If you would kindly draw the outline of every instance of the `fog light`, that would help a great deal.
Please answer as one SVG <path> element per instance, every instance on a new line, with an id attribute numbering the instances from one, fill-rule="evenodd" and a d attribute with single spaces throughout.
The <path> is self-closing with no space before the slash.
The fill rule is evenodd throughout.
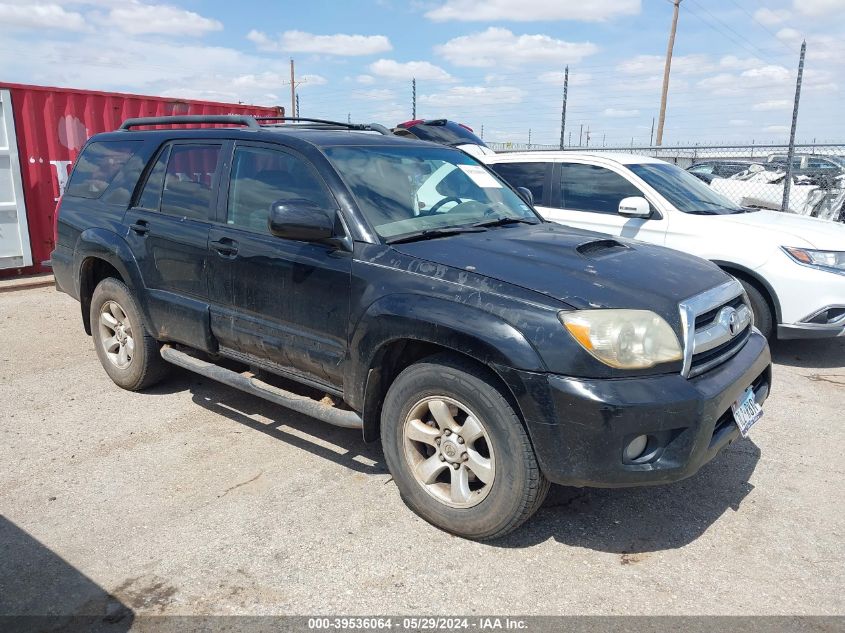
<path id="1" fill-rule="evenodd" d="M 636 437 L 628 443 L 624 450 L 624 457 L 626 461 L 634 461 L 643 454 L 647 446 L 648 438 L 646 435 L 641 435 Z"/>

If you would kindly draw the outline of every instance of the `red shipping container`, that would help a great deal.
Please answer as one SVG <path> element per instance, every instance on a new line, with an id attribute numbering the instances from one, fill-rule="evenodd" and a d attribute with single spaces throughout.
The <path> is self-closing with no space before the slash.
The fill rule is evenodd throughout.
<path id="1" fill-rule="evenodd" d="M 0 83 L 0 277 L 46 271 L 42 263 L 49 259 L 52 250 L 55 207 L 67 181 L 70 169 L 85 141 L 93 134 L 117 129 L 125 119 L 136 117 L 194 114 L 216 115 L 233 114 L 260 116 L 284 116 L 283 107 L 267 107 L 40 86 Z"/>

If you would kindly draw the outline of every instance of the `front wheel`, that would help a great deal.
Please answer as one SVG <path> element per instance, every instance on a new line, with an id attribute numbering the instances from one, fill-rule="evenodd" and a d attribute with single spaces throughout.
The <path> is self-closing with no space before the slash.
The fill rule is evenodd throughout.
<path id="1" fill-rule="evenodd" d="M 549 483 L 540 471 L 526 432 L 511 405 L 482 369 L 462 359 L 440 354 L 413 365 L 402 372 L 390 387 L 382 411 L 382 443 L 388 467 L 406 504 L 420 516 L 436 526 L 463 537 L 482 540 L 500 537 L 517 528 L 539 508 L 549 489 Z"/>
<path id="2" fill-rule="evenodd" d="M 772 311 L 767 300 L 755 286 L 746 281 L 739 279 L 749 299 L 754 318 L 754 324 L 757 328 L 766 338 L 771 340 L 774 336 L 775 332 L 774 319 Z"/>

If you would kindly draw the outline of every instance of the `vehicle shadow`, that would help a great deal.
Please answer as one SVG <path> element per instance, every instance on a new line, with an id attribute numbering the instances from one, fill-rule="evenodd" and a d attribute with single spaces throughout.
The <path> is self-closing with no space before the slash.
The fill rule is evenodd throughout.
<path id="1" fill-rule="evenodd" d="M 805 368 L 824 369 L 845 367 L 845 337 L 832 339 L 802 340 L 792 340 L 776 341 L 772 343 L 771 348 L 773 361 L 778 364 L 794 367 Z"/>
<path id="2" fill-rule="evenodd" d="M 510 548 L 528 547 L 553 539 L 563 544 L 619 554 L 625 557 L 656 551 L 679 548 L 697 539 L 728 510 L 736 511 L 754 487 L 748 482 L 760 458 L 760 451 L 751 440 L 737 440 L 691 478 L 673 484 L 648 487 L 613 489 L 553 487 L 544 505 L 532 519 L 512 534 L 486 544 L 493 547 Z M 365 444 L 359 430 L 338 428 L 183 370 L 176 370 L 167 391 L 189 390 L 195 403 L 218 415 L 357 472 L 369 475 L 389 475 L 379 443 Z"/>
<path id="3" fill-rule="evenodd" d="M 543 507 L 525 526 L 500 540 L 491 542 L 491 546 L 509 548 L 529 547 L 553 538 L 562 544 L 622 555 L 622 564 L 637 562 L 629 557 L 656 551 L 679 548 L 696 540 L 728 510 L 737 511 L 745 497 L 754 489 L 749 480 L 760 457 L 760 449 L 749 440 L 738 440 L 692 477 L 683 481 L 668 485 L 612 489 L 553 487 Z"/>
<path id="4" fill-rule="evenodd" d="M 388 474 L 379 443 L 364 443 L 361 430 L 336 427 L 212 380 L 196 376 L 182 369 L 175 371 L 168 389 L 189 390 L 195 403 L 212 412 L 251 429 L 257 431 L 357 472 L 373 475 Z"/>
<path id="5" fill-rule="evenodd" d="M 99 631 L 120 632 L 129 630 L 135 618 L 134 611 L 11 521 L 0 515 L 0 630 L 5 632 L 44 631 Z"/>

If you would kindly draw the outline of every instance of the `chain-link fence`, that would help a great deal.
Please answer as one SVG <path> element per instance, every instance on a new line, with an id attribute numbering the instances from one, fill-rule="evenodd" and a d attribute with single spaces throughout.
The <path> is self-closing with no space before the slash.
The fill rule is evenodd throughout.
<path id="1" fill-rule="evenodd" d="M 667 161 L 685 169 L 739 206 L 778 210 L 830 220 L 845 222 L 845 145 L 795 145 L 791 168 L 788 164 L 789 145 L 710 146 L 596 147 L 566 148 L 566 152 L 621 153 L 648 156 Z M 557 150 L 557 146 L 548 145 L 501 143 L 487 143 L 496 152 L 548 150 Z M 786 196 L 784 191 L 788 172 L 790 185 Z"/>

